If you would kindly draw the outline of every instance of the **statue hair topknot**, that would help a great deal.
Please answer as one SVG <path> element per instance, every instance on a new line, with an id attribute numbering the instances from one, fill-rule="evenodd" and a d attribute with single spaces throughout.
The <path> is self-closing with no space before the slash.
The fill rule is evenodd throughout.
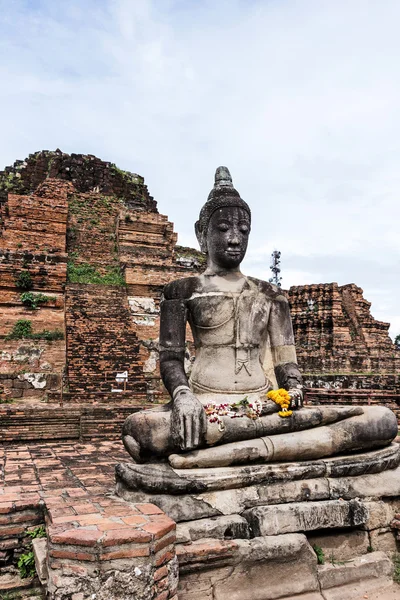
<path id="1" fill-rule="evenodd" d="M 240 196 L 237 190 L 234 188 L 231 175 L 227 167 L 221 166 L 216 169 L 214 186 L 209 195 L 207 201 L 202 208 L 200 212 L 199 219 L 195 224 L 195 231 L 202 251 L 206 253 L 206 236 L 210 219 L 213 213 L 220 208 L 232 206 L 243 208 L 248 214 L 251 219 L 251 212 L 249 206 Z"/>

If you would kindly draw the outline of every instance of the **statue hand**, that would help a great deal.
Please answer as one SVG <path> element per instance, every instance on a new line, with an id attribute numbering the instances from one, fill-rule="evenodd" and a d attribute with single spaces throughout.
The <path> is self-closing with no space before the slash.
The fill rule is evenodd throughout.
<path id="1" fill-rule="evenodd" d="M 206 429 L 206 415 L 202 404 L 188 388 L 182 388 L 174 398 L 171 419 L 171 432 L 174 443 L 179 446 L 182 450 L 190 450 L 196 448 L 200 445 Z"/>
<path id="2" fill-rule="evenodd" d="M 291 409 L 298 409 L 302 407 L 303 405 L 303 392 L 301 388 L 293 388 L 288 390 L 291 399 L 290 408 Z"/>

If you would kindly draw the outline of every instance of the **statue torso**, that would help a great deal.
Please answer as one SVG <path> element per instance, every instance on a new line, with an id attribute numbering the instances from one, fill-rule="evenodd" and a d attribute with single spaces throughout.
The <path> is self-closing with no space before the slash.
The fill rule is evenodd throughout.
<path id="1" fill-rule="evenodd" d="M 242 276 L 240 280 L 231 282 L 224 280 L 202 276 L 200 284 L 187 300 L 188 318 L 192 331 L 196 348 L 196 358 L 193 368 L 190 381 L 193 388 L 197 393 L 205 392 L 226 393 L 244 393 L 264 391 L 270 387 L 270 383 L 265 374 L 261 362 L 263 347 L 268 344 L 268 322 L 272 299 L 251 280 Z"/>

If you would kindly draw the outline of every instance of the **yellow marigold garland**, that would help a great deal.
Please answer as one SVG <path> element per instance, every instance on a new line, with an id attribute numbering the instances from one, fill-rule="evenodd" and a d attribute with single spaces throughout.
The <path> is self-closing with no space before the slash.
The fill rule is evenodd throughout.
<path id="1" fill-rule="evenodd" d="M 267 393 L 267 397 L 272 400 L 280 406 L 282 410 L 278 412 L 279 416 L 283 417 L 287 417 L 291 416 L 293 411 L 288 409 L 290 405 L 291 399 L 289 394 L 286 389 L 281 388 L 277 390 L 272 390 Z"/>

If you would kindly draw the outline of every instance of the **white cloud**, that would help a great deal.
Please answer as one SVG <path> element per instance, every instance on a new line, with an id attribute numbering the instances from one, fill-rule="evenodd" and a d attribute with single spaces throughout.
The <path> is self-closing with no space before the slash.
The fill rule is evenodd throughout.
<path id="1" fill-rule="evenodd" d="M 269 255 L 275 246 L 282 251 L 283 285 L 326 281 L 353 282 L 363 287 L 375 317 L 392 322 L 392 333 L 400 332 L 399 280 L 400 166 L 400 72 L 398 68 L 400 3 L 395 0 L 366 3 L 362 0 L 326 2 L 315 0 L 275 2 L 248 0 L 185 2 L 181 0 L 75 0 L 65 3 L 0 0 L 0 57 L 2 136 L 7 141 L 0 152 L 0 165 L 9 164 L 35 150 L 60 148 L 68 152 L 89 152 L 143 175 L 162 212 L 175 222 L 181 243 L 195 243 L 192 225 L 212 185 L 213 171 L 220 163 L 230 167 L 236 186 L 253 208 L 253 229 L 247 265 L 252 274 L 268 278 Z"/>

